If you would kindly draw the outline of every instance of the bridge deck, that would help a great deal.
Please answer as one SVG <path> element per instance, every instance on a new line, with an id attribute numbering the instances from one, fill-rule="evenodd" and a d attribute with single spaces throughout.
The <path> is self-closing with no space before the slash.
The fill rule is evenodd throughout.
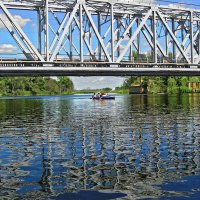
<path id="1" fill-rule="evenodd" d="M 114 62 L 115 63 L 110 62 L 100 61 L 86 61 L 82 62 L 78 61 L 58 60 L 53 62 L 49 62 L 45 61 L 46 62 L 38 61 L 18 60 L 0 60 L 0 67 L 122 67 L 143 68 L 145 67 L 150 68 L 154 67 L 165 68 L 187 68 L 194 67 L 199 68 L 200 64 L 182 63 L 151 63 L 140 61 L 142 62 L 122 62 L 118 63 Z"/>
<path id="2" fill-rule="evenodd" d="M 88 62 L 65 61 L 47 62 L 35 61 L 17 60 L 19 61 L 11 60 L 8 61 L 2 60 L 0 62 L 0 76 L 60 76 L 64 75 L 71 76 L 128 76 L 138 76 L 142 75 L 149 76 L 156 76 L 154 75 L 162 76 L 167 76 L 165 75 L 174 76 L 200 76 L 200 65 L 195 64 L 181 63 L 143 63 L 123 62 L 119 63 L 99 62 L 92 62 L 86 61 Z"/>

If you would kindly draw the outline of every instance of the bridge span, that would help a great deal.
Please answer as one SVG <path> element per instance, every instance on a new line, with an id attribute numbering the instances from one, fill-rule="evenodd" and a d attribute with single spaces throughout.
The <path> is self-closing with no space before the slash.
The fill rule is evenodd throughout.
<path id="1" fill-rule="evenodd" d="M 0 64 L 0 76 L 65 76 L 63 75 L 70 76 L 200 76 L 200 70 L 199 66 L 190 64 L 167 64 L 159 63 L 161 64 L 151 63 L 141 63 L 137 64 L 129 63 L 122 63 L 118 64 L 104 63 L 86 62 L 82 63 L 78 62 L 69 62 L 65 63 L 61 62 L 43 62 L 45 63 L 37 62 L 34 63 L 30 62 L 23 62 L 12 62 Z"/>
<path id="2" fill-rule="evenodd" d="M 0 34 L 1 38 L 0 47 L 0 76 L 42 75 L 46 76 L 53 75 L 95 76 L 104 75 L 122 76 L 133 75 L 199 75 L 200 57 L 200 10 L 187 8 L 177 5 L 161 5 L 155 4 L 160 1 L 145 1 L 151 3 L 143 3 L 143 1 L 133 0 L 61 0 L 57 1 L 51 0 L 0 0 Z"/>

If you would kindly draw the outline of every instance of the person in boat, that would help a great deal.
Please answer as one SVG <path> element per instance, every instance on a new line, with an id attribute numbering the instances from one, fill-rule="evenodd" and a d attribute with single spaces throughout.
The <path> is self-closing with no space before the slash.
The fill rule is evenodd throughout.
<path id="1" fill-rule="evenodd" d="M 95 92 L 92 96 L 92 99 L 97 98 L 95 97 L 97 96 Z"/>
<path id="2" fill-rule="evenodd" d="M 100 98 L 101 96 L 101 92 L 98 92 L 96 96 L 96 98 Z"/>
<path id="3" fill-rule="evenodd" d="M 104 97 L 107 96 L 107 93 L 101 92 L 100 93 L 100 97 Z"/>
<path id="4" fill-rule="evenodd" d="M 92 99 L 94 99 L 96 95 L 94 91 L 94 94 L 92 95 Z"/>
<path id="5" fill-rule="evenodd" d="M 103 97 L 107 97 L 109 95 L 107 93 L 103 93 L 102 95 Z"/>

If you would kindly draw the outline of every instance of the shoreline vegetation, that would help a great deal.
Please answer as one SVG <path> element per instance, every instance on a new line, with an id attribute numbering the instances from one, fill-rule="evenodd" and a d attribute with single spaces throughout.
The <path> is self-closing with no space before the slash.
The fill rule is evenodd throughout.
<path id="1" fill-rule="evenodd" d="M 122 86 L 123 87 L 119 87 L 119 91 L 127 91 L 132 86 L 139 86 L 143 87 L 147 94 L 157 94 L 161 93 L 168 94 L 174 94 L 193 93 L 200 93 L 200 77 L 196 76 L 191 77 L 181 76 L 183 77 L 176 76 L 178 77 L 164 76 L 146 76 L 138 77 L 134 76 L 136 77 L 130 77 L 125 80 Z"/>
<path id="2" fill-rule="evenodd" d="M 73 82 L 67 77 L 59 77 L 54 79 L 49 77 L 2 77 L 4 78 L 0 78 L 0 96 L 32 96 L 53 95 L 58 95 L 71 94 L 74 90 Z"/>
<path id="3" fill-rule="evenodd" d="M 167 94 L 193 93 L 200 93 L 200 77 L 156 77 L 158 76 L 153 77 L 149 77 L 145 76 L 141 77 L 128 77 L 124 82 L 122 86 L 116 87 L 114 91 L 110 88 L 95 89 L 75 90 L 73 83 L 70 78 L 65 76 L 65 77 L 52 78 L 48 77 L 0 77 L 0 96 L 34 96 L 57 95 L 65 95 L 97 93 L 97 92 L 102 91 L 108 93 L 125 94 L 129 94 L 129 89 L 131 86 L 138 85 L 142 87 L 147 88 L 147 94 L 158 94 L 162 93 Z"/>

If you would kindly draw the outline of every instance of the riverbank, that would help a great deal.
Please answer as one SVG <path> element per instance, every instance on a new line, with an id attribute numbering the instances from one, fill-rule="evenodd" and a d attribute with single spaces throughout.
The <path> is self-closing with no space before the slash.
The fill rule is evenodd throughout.
<path id="1" fill-rule="evenodd" d="M 95 89 L 75 90 L 72 81 L 67 77 L 59 77 L 55 79 L 47 77 L 16 77 L 18 78 L 12 77 L 13 78 L 8 77 L 4 78 L 0 78 L 0 96 L 4 97 L 7 96 L 36 96 L 63 95 L 84 94 L 88 94 L 97 93 L 101 91 L 106 93 L 127 94 L 131 93 L 130 88 L 135 86 L 135 85 L 146 88 L 145 90 L 147 94 L 157 94 L 161 93 L 170 94 L 196 93 L 200 93 L 200 81 L 198 77 L 139 77 L 141 78 L 135 77 L 131 77 L 127 79 L 121 87 L 116 87 L 115 90 L 109 88 Z"/>
<path id="2" fill-rule="evenodd" d="M 47 96 L 56 96 L 73 95 L 85 95 L 97 93 L 100 91 L 105 91 L 103 90 L 76 90 L 78 91 L 74 90 L 76 91 L 68 91 L 61 93 L 57 93 L 51 94 L 53 93 L 45 92 L 41 93 L 33 94 L 30 92 L 23 92 L 21 93 L 16 95 L 15 93 L 11 94 L 0 94 L 0 98 L 9 97 L 30 97 L 34 96 L 38 97 Z M 200 92 L 196 92 L 190 91 L 191 92 L 177 93 L 163 93 L 165 92 L 151 93 L 152 92 L 143 93 L 144 94 L 149 95 L 158 95 L 162 94 L 163 95 L 175 95 L 192 94 L 196 94 L 200 93 Z M 106 93 L 110 94 L 114 94 L 125 95 L 130 94 L 128 89 L 120 89 L 122 90 L 118 90 L 107 92 Z M 143 94 L 142 93 L 138 93 L 139 94 L 141 94 Z"/>

